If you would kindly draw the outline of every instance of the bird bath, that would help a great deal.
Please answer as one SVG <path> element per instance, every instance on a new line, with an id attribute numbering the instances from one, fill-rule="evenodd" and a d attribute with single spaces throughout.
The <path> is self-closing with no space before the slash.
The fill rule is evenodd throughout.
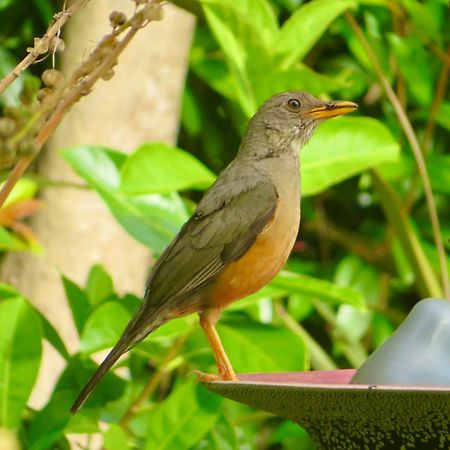
<path id="1" fill-rule="evenodd" d="M 390 338 L 377 349 L 358 370 L 348 369 L 341 370 L 282 373 L 243 374 L 238 376 L 238 381 L 209 383 L 204 385 L 211 391 L 223 396 L 273 413 L 299 424 L 309 432 L 318 449 L 347 450 L 357 449 L 382 450 L 420 449 L 425 450 L 450 449 L 450 301 L 442 299 L 426 299 L 417 303 L 403 323 Z"/>
<path id="2" fill-rule="evenodd" d="M 333 371 L 239 374 L 239 380 L 208 383 L 204 385 L 209 390 L 227 398 L 270 412 L 293 421 L 308 431 L 318 449 L 349 450 L 355 449 L 386 450 L 414 449 L 427 450 L 450 449 L 450 387 L 438 386 L 405 386 L 349 384 L 356 371 L 351 368 Z"/>

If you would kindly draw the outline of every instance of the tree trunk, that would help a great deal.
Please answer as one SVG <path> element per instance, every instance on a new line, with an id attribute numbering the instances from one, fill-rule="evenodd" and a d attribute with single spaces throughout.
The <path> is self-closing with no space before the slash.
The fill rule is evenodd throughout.
<path id="1" fill-rule="evenodd" d="M 39 173 L 51 179 L 80 183 L 79 179 L 57 153 L 60 148 L 81 144 L 96 144 L 130 152 L 143 142 L 156 140 L 171 143 L 176 142 L 181 95 L 188 62 L 188 56 L 195 17 L 172 5 L 164 5 L 165 18 L 160 22 L 153 22 L 140 31 L 120 58 L 115 70 L 116 74 L 111 81 L 98 83 L 92 92 L 73 108 L 56 131 L 39 163 Z M 78 338 L 69 312 L 60 277 L 62 273 L 82 285 L 92 264 L 101 263 L 112 276 L 117 292 L 131 291 L 141 296 L 150 260 L 147 249 L 135 241 L 118 225 L 105 205 L 96 193 L 74 188 L 49 187 L 40 191 L 45 207 L 32 221 L 32 226 L 45 251 L 44 255 L 13 253 L 8 256 L 2 267 L 3 279 L 14 285 L 37 306 L 56 327 L 71 351 L 77 350 Z M 64 31 L 66 50 L 62 57 L 62 70 L 67 73 L 86 56 L 90 47 L 109 31 L 109 13 L 116 8 L 132 7 L 133 3 L 120 0 L 92 0 L 86 8 L 75 15 Z M 47 345 L 36 390 L 31 403 L 39 408 L 45 402 L 52 390 L 56 377 L 65 365 Z"/>

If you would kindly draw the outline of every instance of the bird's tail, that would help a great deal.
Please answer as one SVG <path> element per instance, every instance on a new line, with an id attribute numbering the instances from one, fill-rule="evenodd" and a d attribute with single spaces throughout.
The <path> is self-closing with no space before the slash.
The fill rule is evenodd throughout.
<path id="1" fill-rule="evenodd" d="M 127 342 L 123 339 L 126 336 L 123 336 L 110 352 L 91 377 L 71 407 L 70 411 L 72 414 L 76 413 L 81 406 L 90 394 L 97 384 L 115 363 L 119 358 L 122 354 L 126 352 L 128 348 Z"/>
<path id="2" fill-rule="evenodd" d="M 145 317 L 140 310 L 126 328 L 119 340 L 91 377 L 69 410 L 72 414 L 76 413 L 98 383 L 112 367 L 119 358 L 123 354 L 143 339 L 162 324 L 162 320 L 155 321 L 152 317 Z"/>

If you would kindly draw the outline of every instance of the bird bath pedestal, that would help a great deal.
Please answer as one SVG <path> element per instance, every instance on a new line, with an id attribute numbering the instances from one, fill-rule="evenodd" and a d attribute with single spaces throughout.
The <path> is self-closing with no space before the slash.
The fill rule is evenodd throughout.
<path id="1" fill-rule="evenodd" d="M 238 374 L 239 380 L 231 382 L 216 382 L 205 384 L 206 389 L 236 401 L 270 412 L 293 421 L 308 431 L 318 449 L 337 450 L 367 449 L 372 450 L 416 449 L 425 450 L 450 449 L 450 387 L 434 386 L 404 386 L 348 384 L 355 373 L 353 369 L 344 370 L 280 373 Z"/>

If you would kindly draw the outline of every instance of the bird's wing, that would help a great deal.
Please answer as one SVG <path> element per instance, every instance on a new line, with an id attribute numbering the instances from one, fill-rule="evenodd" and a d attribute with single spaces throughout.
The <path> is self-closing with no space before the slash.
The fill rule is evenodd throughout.
<path id="1" fill-rule="evenodd" d="M 205 194 L 196 211 L 166 251 L 160 257 L 149 279 L 146 292 L 144 307 L 158 308 L 166 304 L 179 303 L 180 297 L 188 299 L 193 293 L 216 277 L 230 261 L 239 259 L 251 246 L 260 232 L 271 220 L 275 211 L 278 195 L 272 182 L 251 166 L 232 165 L 222 175 L 211 189 Z"/>

